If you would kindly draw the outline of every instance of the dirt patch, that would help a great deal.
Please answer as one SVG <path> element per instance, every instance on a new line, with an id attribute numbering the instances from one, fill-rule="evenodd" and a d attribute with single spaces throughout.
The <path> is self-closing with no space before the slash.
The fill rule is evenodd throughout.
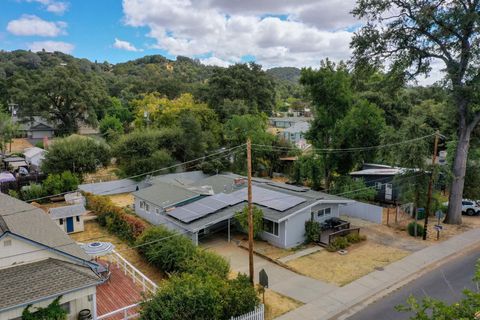
<path id="1" fill-rule="evenodd" d="M 23 153 L 24 151 L 24 149 L 29 148 L 34 146 L 26 139 L 22 138 L 15 138 L 14 140 L 13 138 L 11 145 L 9 144 L 7 144 L 7 150 L 12 153 Z"/>
<path id="2" fill-rule="evenodd" d="M 355 280 L 375 270 L 375 268 L 383 267 L 408 255 L 408 251 L 380 244 L 373 241 L 368 240 L 364 242 L 349 247 L 347 255 L 341 255 L 336 252 L 329 252 L 324 250 L 290 261 L 286 264 L 299 273 L 319 280 L 342 286 Z"/>
<path id="3" fill-rule="evenodd" d="M 76 241 L 79 242 L 92 242 L 96 240 L 110 242 L 115 245 L 115 250 L 119 251 L 121 255 L 150 279 L 156 283 L 160 283 L 164 278 L 162 274 L 159 270 L 152 266 L 141 256 L 138 253 L 135 249 L 130 248 L 126 242 L 111 234 L 107 230 L 103 228 L 95 221 L 85 222 L 85 231 L 69 235 Z"/>
<path id="4" fill-rule="evenodd" d="M 124 194 L 109 195 L 108 198 L 110 198 L 115 205 L 120 207 L 124 207 L 133 205 L 134 201 L 134 196 L 130 193 L 122 193 Z"/>
<path id="5" fill-rule="evenodd" d="M 278 317 L 303 305 L 303 303 L 266 288 L 265 295 L 265 319 L 270 320 Z"/>
<path id="6" fill-rule="evenodd" d="M 83 179 L 83 183 L 85 184 L 111 181 L 119 179 L 117 174 L 118 170 L 118 168 L 114 165 L 109 165 L 111 166 L 104 167 L 97 170 L 97 172 L 84 174 Z"/>

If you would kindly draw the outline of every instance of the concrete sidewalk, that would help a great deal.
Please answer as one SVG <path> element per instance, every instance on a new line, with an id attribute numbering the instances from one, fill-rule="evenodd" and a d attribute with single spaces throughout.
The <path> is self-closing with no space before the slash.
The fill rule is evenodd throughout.
<path id="1" fill-rule="evenodd" d="M 384 292 L 392 290 L 408 280 L 413 280 L 417 274 L 429 266 L 437 263 L 463 251 L 468 248 L 480 243 L 480 229 L 473 229 L 462 234 L 451 238 L 441 243 L 423 249 L 387 266 L 381 271 L 375 271 L 349 284 L 331 291 L 276 319 L 284 320 L 305 319 L 314 319 L 325 320 L 334 318 L 339 316 L 356 305 Z"/>

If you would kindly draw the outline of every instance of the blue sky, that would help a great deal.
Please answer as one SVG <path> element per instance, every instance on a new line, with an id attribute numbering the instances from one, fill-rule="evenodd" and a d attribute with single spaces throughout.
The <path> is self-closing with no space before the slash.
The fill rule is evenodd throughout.
<path id="1" fill-rule="evenodd" d="M 0 7 L 0 49 L 6 50 L 29 49 L 29 44 L 39 41 L 58 41 L 70 43 L 75 47 L 71 52 L 74 56 L 94 60 L 102 61 L 106 60 L 113 63 L 125 61 L 141 57 L 147 54 L 161 54 L 173 58 L 166 50 L 152 49 L 147 49 L 154 41 L 143 36 L 149 31 L 146 27 L 130 28 L 123 23 L 122 2 L 118 0 L 102 0 L 98 1 L 88 0 L 69 1 L 67 10 L 62 13 L 55 13 L 47 11 L 45 6 L 41 3 L 33 1 L 29 2 L 16 0 L 2 0 Z M 47 37 L 35 35 L 18 36 L 7 31 L 7 26 L 10 21 L 20 18 L 24 15 L 34 15 L 46 21 L 63 21 L 67 23 L 64 34 L 54 37 Z M 135 52 L 118 49 L 113 47 L 115 39 L 126 39 L 135 46 L 142 47 L 143 51 Z"/>

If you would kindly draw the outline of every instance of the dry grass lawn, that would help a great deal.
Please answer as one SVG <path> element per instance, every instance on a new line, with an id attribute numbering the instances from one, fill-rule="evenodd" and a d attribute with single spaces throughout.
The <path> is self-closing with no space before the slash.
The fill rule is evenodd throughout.
<path id="1" fill-rule="evenodd" d="M 150 279 L 156 283 L 160 283 L 164 278 L 161 272 L 157 269 L 149 264 L 146 260 L 141 257 L 135 249 L 130 248 L 126 242 L 111 234 L 105 229 L 100 226 L 96 221 L 85 222 L 85 232 L 75 233 L 70 235 L 76 242 L 91 242 L 96 240 L 110 242 L 115 245 L 115 250 L 119 251 L 121 255 Z"/>
<path id="2" fill-rule="evenodd" d="M 117 180 L 119 179 L 116 173 L 117 173 L 118 169 L 115 165 L 111 165 L 109 166 L 100 168 L 96 171 L 97 172 L 84 174 L 83 179 L 83 183 L 87 184 L 88 183 L 93 183 L 110 181 Z"/>
<path id="3" fill-rule="evenodd" d="M 10 144 L 7 144 L 7 150 L 12 153 L 20 153 L 24 152 L 24 149 L 29 148 L 34 146 L 26 139 L 24 138 L 16 138 L 14 139 L 13 139 L 11 144 L 11 148 L 10 149 Z"/>
<path id="4" fill-rule="evenodd" d="M 348 254 L 342 256 L 336 252 L 329 252 L 324 250 L 290 261 L 287 264 L 301 274 L 320 280 L 342 286 L 355 280 L 371 272 L 376 268 L 385 266 L 408 255 L 409 252 L 396 248 L 385 246 L 368 240 L 362 243 L 353 245 L 348 248 Z"/>
<path id="5" fill-rule="evenodd" d="M 265 294 L 265 319 L 270 320 L 278 317 L 303 305 L 303 303 L 295 300 L 286 296 L 280 294 L 272 290 L 266 289 Z"/>
<path id="6" fill-rule="evenodd" d="M 134 202 L 134 196 L 130 193 L 125 193 L 121 194 L 117 194 L 108 196 L 116 206 L 123 207 L 129 206 L 133 204 Z"/>

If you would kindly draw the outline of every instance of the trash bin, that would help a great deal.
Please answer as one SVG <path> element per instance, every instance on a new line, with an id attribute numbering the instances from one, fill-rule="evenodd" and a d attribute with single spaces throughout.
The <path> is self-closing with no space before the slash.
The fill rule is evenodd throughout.
<path id="1" fill-rule="evenodd" d="M 88 309 L 84 309 L 80 311 L 78 315 L 78 320 L 92 320 L 93 318 L 90 310 Z"/>

